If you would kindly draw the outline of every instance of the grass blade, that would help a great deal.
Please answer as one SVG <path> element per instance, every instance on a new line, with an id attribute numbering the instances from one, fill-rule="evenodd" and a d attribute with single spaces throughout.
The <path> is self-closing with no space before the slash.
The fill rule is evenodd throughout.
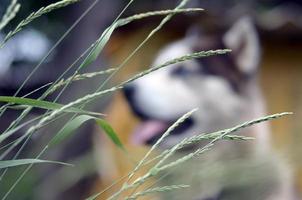
<path id="1" fill-rule="evenodd" d="M 26 106 L 30 106 L 43 109 L 52 110 L 56 110 L 62 108 L 64 105 L 47 101 L 32 99 L 28 98 L 16 97 L 4 96 L 0 96 L 0 102 L 12 103 L 21 105 L 22 106 L 21 109 L 24 105 Z M 72 107 L 72 108 L 65 110 L 66 112 L 77 113 L 83 113 L 95 115 L 104 115 L 102 114 L 93 112 L 85 111 L 81 109 Z M 21 107 L 16 107 L 19 108 Z"/>
<path id="2" fill-rule="evenodd" d="M 77 117 L 65 124 L 65 125 L 52 139 L 49 144 L 49 146 L 52 146 L 57 145 L 67 138 L 68 137 L 72 135 L 76 129 L 78 129 L 81 125 L 89 120 L 94 119 L 94 117 L 87 115 L 82 115 Z"/>
<path id="3" fill-rule="evenodd" d="M 84 62 L 80 65 L 79 69 L 81 69 L 89 65 L 96 60 L 99 55 L 109 40 L 113 32 L 117 26 L 117 23 L 113 24 L 103 32 L 99 39 L 97 41 L 95 46 L 88 56 L 88 57 L 85 58 Z"/>
<path id="4" fill-rule="evenodd" d="M 110 125 L 110 124 L 106 122 L 107 121 L 101 119 L 95 118 L 96 122 L 99 126 L 100 127 L 104 130 L 107 135 L 112 141 L 116 145 L 120 148 L 124 150 L 126 149 L 124 148 L 122 143 L 118 137 L 114 130 Z"/>
<path id="5" fill-rule="evenodd" d="M 106 134 L 112 141 L 116 146 L 122 149 L 124 149 L 124 147 L 122 143 L 114 130 L 106 121 L 92 116 L 86 115 L 81 115 L 68 122 L 56 135 L 50 142 L 49 145 L 52 146 L 56 145 L 60 143 L 68 137 L 72 135 L 76 129 L 77 129 L 84 123 L 90 120 L 95 120 L 99 127 L 103 129 Z"/>
<path id="6" fill-rule="evenodd" d="M 15 160 L 8 160 L 0 161 L 0 169 L 6 169 L 4 168 L 14 167 L 22 165 L 34 164 L 43 163 L 48 163 L 64 165 L 69 166 L 74 166 L 72 165 L 67 163 L 55 161 L 44 160 L 36 159 L 17 159 Z"/>

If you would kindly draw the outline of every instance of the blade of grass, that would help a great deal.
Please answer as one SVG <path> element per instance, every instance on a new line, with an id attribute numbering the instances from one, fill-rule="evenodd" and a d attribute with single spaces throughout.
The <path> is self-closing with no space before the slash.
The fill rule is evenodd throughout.
<path id="1" fill-rule="evenodd" d="M 2 198 L 2 200 L 3 200 L 7 199 L 9 195 L 13 190 L 16 186 L 22 179 L 25 175 L 31 168 L 34 164 L 32 163 L 30 164 L 29 164 L 16 180 L 9 189 L 4 195 Z M 44 154 L 48 147 L 46 146 L 36 157 L 35 159 L 38 159 Z M 7 170 L 4 172 L 7 172 L 8 169 L 4 169 Z M 3 173 L 2 177 L 2 179 L 4 175 Z"/>
<path id="2" fill-rule="evenodd" d="M 4 96 L 0 96 L 0 102 L 4 102 L 22 105 L 23 106 L 25 106 L 25 108 L 29 106 L 37 108 L 45 109 L 50 110 L 57 110 L 63 107 L 65 105 L 47 101 L 37 100 L 28 98 L 16 97 Z M 104 114 L 93 112 L 87 111 L 77 108 L 73 108 L 75 107 L 71 108 L 64 111 L 69 112 L 80 114 L 84 114 L 83 113 L 94 115 L 103 116 Z"/>
<path id="3" fill-rule="evenodd" d="M 97 118 L 95 118 L 96 122 L 100 128 L 101 127 L 104 130 L 107 135 L 112 141 L 116 146 L 123 150 L 125 150 L 125 149 L 122 143 L 113 129 L 110 125 L 110 124 L 105 121 L 105 120 Z"/>
<path id="4" fill-rule="evenodd" d="M 102 128 L 107 135 L 112 141 L 118 147 L 124 150 L 126 148 L 124 148 L 122 143 L 116 133 L 110 125 L 104 120 L 96 118 L 92 116 L 86 115 L 82 115 L 77 117 L 65 124 L 65 125 L 52 139 L 49 143 L 49 147 L 56 145 L 60 143 L 68 137 L 77 129 L 84 123 L 90 120 L 95 120 L 101 129 Z"/>
<path id="5" fill-rule="evenodd" d="M 9 167 L 14 167 L 22 165 L 36 164 L 41 163 L 48 163 L 64 165 L 69 166 L 74 166 L 72 165 L 67 163 L 55 161 L 46 160 L 34 159 L 17 159 L 15 160 L 6 160 L 0 161 L 0 169 L 11 168 Z"/>

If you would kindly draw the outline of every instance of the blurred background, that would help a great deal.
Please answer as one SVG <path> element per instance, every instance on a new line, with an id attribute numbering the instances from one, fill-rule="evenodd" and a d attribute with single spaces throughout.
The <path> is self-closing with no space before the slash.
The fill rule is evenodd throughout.
<path id="1" fill-rule="evenodd" d="M 248 0 L 244 1 L 230 0 L 215 0 L 207 1 L 191 0 L 187 7 L 200 7 L 206 9 L 204 13 L 194 14 L 181 14 L 176 16 L 138 52 L 112 82 L 122 81 L 135 72 L 149 65 L 159 49 L 168 43 L 182 37 L 190 26 L 197 24 L 207 31 L 223 30 L 228 27 L 242 15 L 250 15 L 254 21 L 260 36 L 262 49 L 262 58 L 260 71 L 261 85 L 267 104 L 268 113 L 273 113 L 287 111 L 293 111 L 295 115 L 271 122 L 274 149 L 288 159 L 295 173 L 295 184 L 300 193 L 302 188 L 302 168 L 301 149 L 302 137 L 301 133 L 302 101 L 302 3 L 297 0 L 288 1 L 282 0 Z M 44 157 L 50 160 L 58 160 L 76 164 L 74 168 L 43 165 L 35 166 L 20 183 L 9 199 L 42 199 L 81 199 L 98 190 L 98 174 L 97 155 L 93 156 L 93 141 L 95 129 L 93 123 L 89 123 L 80 129 L 78 133 L 59 147 L 51 150 Z M 48 51 L 93 2 L 92 0 L 84 0 L 77 4 L 72 5 L 44 16 L 35 21 L 8 43 L 0 52 L 0 96 L 14 95 L 22 83 Z M 94 41 L 114 19 L 128 1 L 124 0 L 103 0 L 96 4 L 75 28 L 51 54 L 26 84 L 18 96 L 21 96 L 45 84 L 55 80 Z M 155 17 L 135 22 L 119 29 L 115 32 L 105 50 L 96 63 L 89 67 L 87 72 L 99 71 L 109 66 L 115 66 L 121 63 L 160 21 L 161 17 Z M 126 132 L 130 132 L 134 125 L 136 120 L 129 111 L 120 94 L 117 93 L 89 106 L 89 110 L 107 112 L 109 121 L 118 133 L 122 132 L 121 137 L 126 137 Z M 38 153 L 41 148 L 68 118 L 47 127 L 34 136 L 19 157 L 29 157 Z M 98 78 L 74 84 L 68 88 L 63 96 L 58 99 L 61 104 L 94 91 L 105 78 Z M 165 0 L 144 1 L 140 0 L 133 3 L 123 16 L 154 10 L 172 9 L 177 3 Z M 20 0 L 22 8 L 16 19 L 0 33 L 1 38 L 31 12 L 56 1 L 47 0 L 38 2 L 33 0 Z M 20 171 L 15 171 L 9 170 L 0 184 L 0 196 L 8 189 L 24 168 L 20 167 Z M 21 112 L 9 109 L 0 119 L 0 130 L 3 131 Z M 0 11 L 2 15 L 10 1 L 4 0 L 0 2 Z M 42 113 L 38 109 L 31 113 L 30 118 Z M 30 96 L 35 99 L 42 94 L 42 90 Z M 11 158 L 18 151 L 17 147 L 7 158 Z M 57 92 L 46 100 L 52 100 L 56 98 Z M 63 77 L 69 77 L 73 72 L 72 70 Z M 20 135 L 27 128 L 20 129 Z M 6 149 L 1 148 L 1 152 Z"/>

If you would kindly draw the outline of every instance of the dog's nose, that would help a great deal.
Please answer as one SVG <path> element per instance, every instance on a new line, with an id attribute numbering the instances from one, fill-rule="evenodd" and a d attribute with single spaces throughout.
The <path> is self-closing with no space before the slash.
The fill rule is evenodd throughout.
<path id="1" fill-rule="evenodd" d="M 123 89 L 123 91 L 125 95 L 128 100 L 132 100 L 135 92 L 135 87 L 132 85 L 126 85 Z"/>

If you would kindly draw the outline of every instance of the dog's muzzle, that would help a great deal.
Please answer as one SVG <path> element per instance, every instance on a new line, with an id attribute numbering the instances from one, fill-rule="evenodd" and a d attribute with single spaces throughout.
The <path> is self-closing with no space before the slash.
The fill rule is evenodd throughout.
<path id="1" fill-rule="evenodd" d="M 142 110 L 137 103 L 136 96 L 137 88 L 133 85 L 130 84 L 123 88 L 123 92 L 130 107 L 133 113 L 137 116 L 142 120 L 140 125 L 137 127 L 135 132 L 133 135 L 132 141 L 137 144 L 154 144 L 161 136 L 166 129 L 173 124 L 173 122 L 177 120 L 178 119 L 166 119 L 168 120 L 157 119 L 153 117 L 142 111 Z M 187 129 L 191 128 L 194 124 L 193 118 L 189 118 L 182 123 L 171 132 L 171 135 L 176 135 L 184 133 Z"/>

